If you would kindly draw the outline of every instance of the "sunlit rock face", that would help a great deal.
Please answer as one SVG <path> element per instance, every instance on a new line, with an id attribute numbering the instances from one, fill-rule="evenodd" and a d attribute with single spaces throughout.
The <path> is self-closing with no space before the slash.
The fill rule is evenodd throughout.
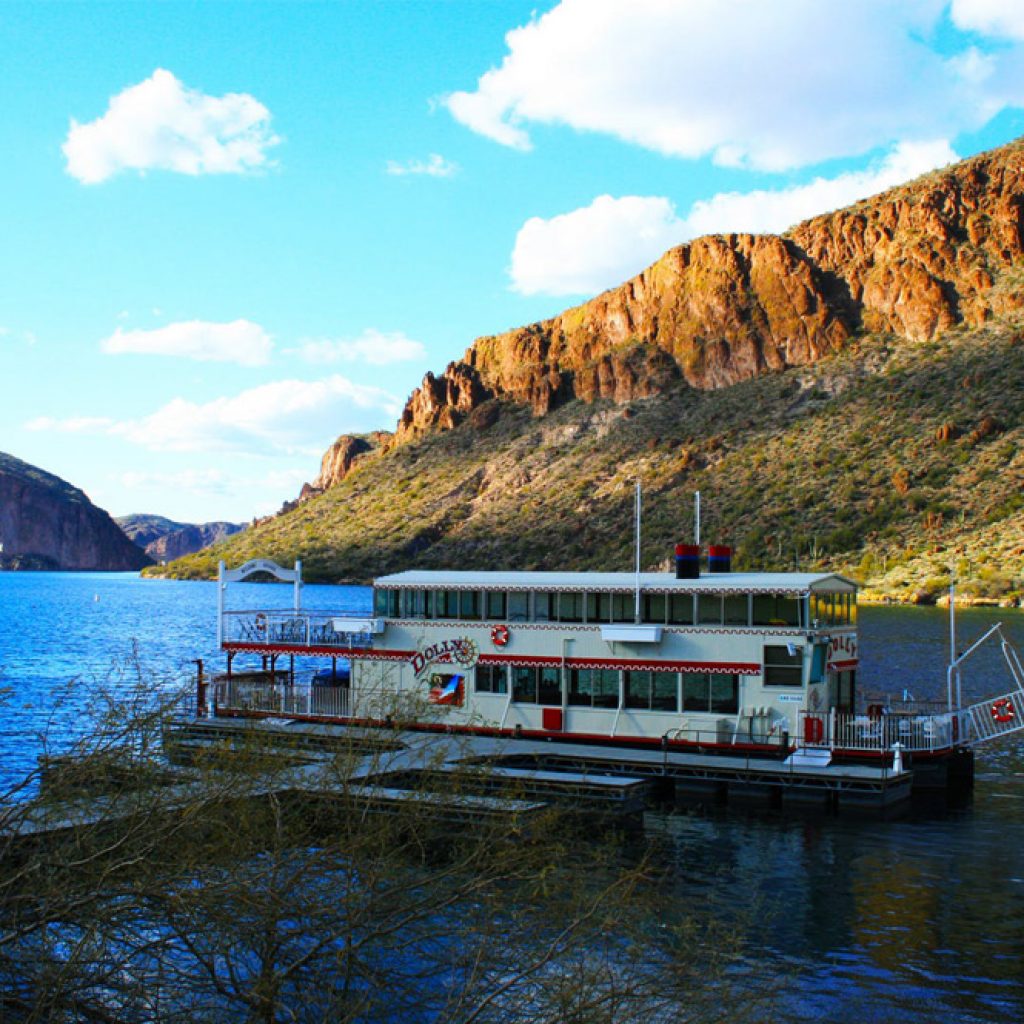
<path id="1" fill-rule="evenodd" d="M 912 341 L 926 341 L 959 323 L 971 327 L 1024 304 L 1024 286 L 1013 278 L 1024 247 L 1024 144 L 1016 142 L 841 210 L 809 220 L 783 236 L 736 234 L 704 237 L 672 249 L 637 277 L 549 320 L 479 339 L 438 377 L 430 373 L 406 403 L 395 438 L 398 442 L 459 425 L 479 406 L 496 397 L 527 405 L 540 417 L 569 399 L 609 399 L 620 404 L 657 394 L 680 379 L 701 390 L 720 388 L 766 372 L 812 363 L 840 349 L 858 332 L 887 332 Z"/>

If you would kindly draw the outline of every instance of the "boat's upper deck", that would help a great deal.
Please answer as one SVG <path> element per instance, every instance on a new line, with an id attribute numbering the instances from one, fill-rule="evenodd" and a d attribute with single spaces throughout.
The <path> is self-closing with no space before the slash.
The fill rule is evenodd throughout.
<path id="1" fill-rule="evenodd" d="M 470 590 L 634 593 L 638 585 L 641 593 L 734 593 L 805 595 L 813 592 L 830 593 L 856 593 L 857 583 L 836 574 L 806 573 L 764 573 L 750 572 L 704 573 L 697 578 L 679 579 L 672 573 L 512 571 L 450 571 L 410 570 L 377 578 L 373 587 L 384 590 Z"/>

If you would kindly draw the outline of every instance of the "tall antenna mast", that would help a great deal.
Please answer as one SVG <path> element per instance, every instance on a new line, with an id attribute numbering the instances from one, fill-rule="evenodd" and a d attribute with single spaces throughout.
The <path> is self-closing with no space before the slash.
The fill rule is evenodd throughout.
<path id="1" fill-rule="evenodd" d="M 639 623 L 641 619 L 640 573 L 641 569 L 641 521 L 642 499 L 642 485 L 638 479 L 635 489 L 635 622 Z"/>

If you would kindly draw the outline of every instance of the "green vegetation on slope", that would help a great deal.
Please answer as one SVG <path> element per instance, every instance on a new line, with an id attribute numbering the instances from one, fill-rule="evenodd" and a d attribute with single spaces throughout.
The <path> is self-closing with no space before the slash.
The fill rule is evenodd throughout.
<path id="1" fill-rule="evenodd" d="M 835 358 L 706 393 L 679 385 L 667 393 L 625 405 L 573 402 L 538 420 L 522 407 L 502 403 L 497 421 L 483 430 L 468 423 L 367 458 L 340 484 L 293 510 L 162 570 L 177 577 L 211 577 L 221 557 L 233 566 L 256 555 L 287 563 L 301 557 L 308 580 L 355 581 L 406 568 L 631 569 L 633 484 L 640 479 L 644 489 L 644 563 L 666 567 L 673 543 L 691 535 L 692 491 L 702 491 L 704 539 L 737 547 L 736 568 L 833 568 L 853 574 L 889 597 L 928 599 L 943 590 L 953 570 L 968 594 L 1010 600 L 1024 591 L 1024 331 L 1010 322 L 995 322 L 983 329 L 954 329 L 935 341 L 915 344 L 888 336 L 862 336 Z"/>

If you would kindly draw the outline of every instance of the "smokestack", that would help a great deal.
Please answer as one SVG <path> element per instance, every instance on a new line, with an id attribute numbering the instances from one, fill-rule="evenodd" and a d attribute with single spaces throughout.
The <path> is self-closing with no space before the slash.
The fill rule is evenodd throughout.
<path id="1" fill-rule="evenodd" d="M 732 550 L 730 546 L 710 545 L 709 549 L 708 568 L 710 573 L 727 573 L 731 572 L 731 558 Z"/>
<path id="2" fill-rule="evenodd" d="M 700 546 L 693 544 L 676 544 L 675 549 L 676 579 L 697 579 L 700 575 Z"/>

